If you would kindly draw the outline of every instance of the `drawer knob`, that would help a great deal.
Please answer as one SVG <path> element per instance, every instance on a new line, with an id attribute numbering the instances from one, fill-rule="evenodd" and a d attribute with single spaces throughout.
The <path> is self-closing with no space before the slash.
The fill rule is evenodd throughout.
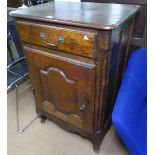
<path id="1" fill-rule="evenodd" d="M 58 36 L 58 43 L 64 43 L 64 37 L 60 36 L 59 38 Z"/>
<path id="2" fill-rule="evenodd" d="M 46 38 L 46 34 L 44 32 L 40 32 L 40 38 L 43 40 L 44 44 L 45 44 L 51 47 L 57 47 L 58 45 L 51 43 L 48 42 Z"/>

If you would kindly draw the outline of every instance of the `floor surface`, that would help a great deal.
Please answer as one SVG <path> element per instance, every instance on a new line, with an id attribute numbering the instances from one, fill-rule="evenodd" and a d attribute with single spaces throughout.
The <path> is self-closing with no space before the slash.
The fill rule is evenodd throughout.
<path id="1" fill-rule="evenodd" d="M 107 133 L 103 141 L 101 146 L 100 153 L 95 153 L 93 150 L 92 143 L 78 135 L 70 133 L 64 130 L 58 126 L 53 122 L 48 120 L 44 123 L 41 123 L 39 118 L 23 133 L 17 133 L 16 128 L 16 117 L 15 94 L 14 90 L 8 94 L 8 128 L 8 155 L 130 155 L 126 149 L 117 135 L 115 130 L 112 126 Z M 29 80 L 19 87 L 19 98 L 18 100 L 20 104 L 20 118 L 22 127 L 34 117 L 36 116 L 35 109 L 35 103 Z"/>

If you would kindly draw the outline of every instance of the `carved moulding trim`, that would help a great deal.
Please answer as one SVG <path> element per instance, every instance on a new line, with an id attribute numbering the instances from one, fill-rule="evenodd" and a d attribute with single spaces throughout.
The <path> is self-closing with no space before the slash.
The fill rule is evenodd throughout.
<path id="1" fill-rule="evenodd" d="M 78 127 L 78 128 L 82 129 L 82 124 L 83 120 L 81 120 L 80 116 L 75 114 L 66 114 L 62 113 L 56 109 L 55 105 L 47 101 L 46 100 L 43 104 L 44 108 L 45 111 L 60 119 L 73 125 Z"/>
<path id="2" fill-rule="evenodd" d="M 42 70 L 43 73 L 47 74 L 51 71 L 54 71 L 60 74 L 65 80 L 67 82 L 72 84 L 76 82 L 76 81 L 69 79 L 68 78 L 63 71 L 57 68 L 53 67 L 50 67 L 46 70 L 48 71 Z"/>

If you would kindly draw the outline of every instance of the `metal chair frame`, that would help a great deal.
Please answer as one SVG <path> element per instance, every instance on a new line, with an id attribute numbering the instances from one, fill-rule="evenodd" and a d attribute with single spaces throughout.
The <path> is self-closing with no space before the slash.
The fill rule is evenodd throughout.
<path id="1" fill-rule="evenodd" d="M 9 85 L 7 88 L 8 92 L 11 88 L 15 88 L 16 94 L 16 112 L 17 128 L 17 132 L 21 133 L 25 131 L 39 116 L 37 116 L 30 121 L 26 126 L 21 129 L 20 126 L 19 112 L 19 108 L 18 95 L 18 86 L 22 84 L 24 81 L 29 79 L 28 77 L 28 73 L 27 73 L 23 75 L 18 74 L 10 70 L 11 67 L 15 65 L 15 63 L 17 64 L 17 62 L 16 62 L 14 63 L 14 62 L 12 63 L 8 66 L 8 72 L 10 72 L 14 74 L 19 76 L 19 78 Z M 20 63 L 20 62 L 25 60 L 24 58 L 20 58 L 22 59 L 18 60 L 18 63 Z"/>
<path id="2" fill-rule="evenodd" d="M 21 57 L 11 63 L 7 66 L 7 71 L 11 73 L 12 74 L 13 74 L 18 77 L 15 81 L 14 81 L 8 86 L 7 87 L 7 92 L 9 92 L 13 89 L 15 88 L 16 94 L 16 112 L 17 128 L 17 132 L 21 133 L 25 131 L 39 116 L 37 116 L 34 118 L 27 124 L 21 129 L 20 126 L 19 111 L 18 93 L 19 89 L 18 91 L 18 86 L 22 84 L 24 81 L 29 79 L 28 74 L 28 73 L 23 74 L 19 74 L 12 70 L 15 65 L 22 63 L 24 60 L 25 62 L 25 57 Z M 9 52 L 10 54 L 12 51 L 10 45 L 10 40 L 14 40 L 13 39 L 10 33 L 9 33 L 8 37 L 7 35 L 8 44 L 7 44 Z"/>

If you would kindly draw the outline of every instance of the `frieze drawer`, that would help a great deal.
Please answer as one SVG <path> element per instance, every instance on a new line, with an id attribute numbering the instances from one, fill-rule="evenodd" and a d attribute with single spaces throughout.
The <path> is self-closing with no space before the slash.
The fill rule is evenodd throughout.
<path id="1" fill-rule="evenodd" d="M 92 58 L 93 57 L 94 47 L 95 47 L 94 42 L 96 34 L 95 31 L 90 31 L 90 32 L 86 29 L 85 31 L 83 30 L 78 29 L 66 28 L 59 26 L 53 26 L 46 24 L 42 24 L 33 22 L 17 21 L 17 26 L 19 31 L 20 37 L 23 42 L 25 42 L 50 48 L 67 52 L 83 56 Z"/>

